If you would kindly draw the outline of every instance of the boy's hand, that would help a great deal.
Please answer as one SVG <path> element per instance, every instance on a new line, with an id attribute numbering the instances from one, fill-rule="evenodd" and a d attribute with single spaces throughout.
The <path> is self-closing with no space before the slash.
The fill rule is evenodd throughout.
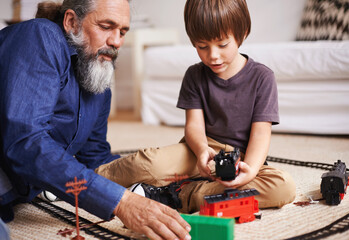
<path id="1" fill-rule="evenodd" d="M 235 179 L 230 181 L 222 181 L 222 180 L 217 178 L 216 181 L 220 182 L 223 185 L 230 188 L 237 188 L 244 185 L 248 183 L 255 178 L 256 174 L 253 172 L 251 168 L 247 163 L 240 161 L 239 164 L 239 173 Z"/>
<path id="2" fill-rule="evenodd" d="M 209 167 L 209 162 L 213 160 L 214 156 L 217 154 L 211 147 L 207 147 L 198 157 L 197 166 L 201 176 L 203 177 L 207 177 L 212 178 L 211 174 L 211 170 Z"/>

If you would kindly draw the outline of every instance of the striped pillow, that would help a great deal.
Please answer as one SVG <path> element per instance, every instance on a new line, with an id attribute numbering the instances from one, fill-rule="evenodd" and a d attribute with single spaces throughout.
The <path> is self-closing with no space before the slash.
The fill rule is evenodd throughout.
<path id="1" fill-rule="evenodd" d="M 296 40 L 349 40 L 349 0 L 308 0 L 304 11 L 302 19 L 300 28 L 297 33 Z"/>

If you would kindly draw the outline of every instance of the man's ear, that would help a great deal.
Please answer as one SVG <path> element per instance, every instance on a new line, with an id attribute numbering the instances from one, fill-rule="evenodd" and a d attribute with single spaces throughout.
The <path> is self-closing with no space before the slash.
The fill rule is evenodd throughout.
<path id="1" fill-rule="evenodd" d="M 63 24 L 63 26 L 67 34 L 71 32 L 76 33 L 78 30 L 78 18 L 76 14 L 72 9 L 67 9 L 64 15 Z"/>

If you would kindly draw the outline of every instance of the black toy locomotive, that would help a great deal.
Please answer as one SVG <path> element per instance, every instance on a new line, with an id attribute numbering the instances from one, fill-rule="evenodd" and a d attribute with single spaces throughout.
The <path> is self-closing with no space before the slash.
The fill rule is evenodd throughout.
<path id="1" fill-rule="evenodd" d="M 321 177 L 322 178 L 321 185 L 321 192 L 323 197 L 326 201 L 326 204 L 331 205 L 338 205 L 341 201 L 343 198 L 346 191 L 348 184 L 349 173 L 347 172 L 345 163 L 340 160 L 336 161 L 330 172 L 323 173 Z"/>
<path id="2" fill-rule="evenodd" d="M 234 151 L 228 152 L 227 153 L 222 149 L 214 158 L 214 159 L 216 166 L 216 176 L 221 178 L 223 181 L 227 181 L 234 180 L 236 177 L 238 173 L 238 164 L 240 160 L 240 149 L 235 147 Z"/>

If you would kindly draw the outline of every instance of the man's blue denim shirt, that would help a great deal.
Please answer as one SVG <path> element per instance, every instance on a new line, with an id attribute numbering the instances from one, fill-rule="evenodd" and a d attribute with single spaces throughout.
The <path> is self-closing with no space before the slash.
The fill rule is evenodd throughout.
<path id="1" fill-rule="evenodd" d="M 43 189 L 50 191 L 62 199 L 74 205 L 74 195 L 65 193 L 67 189 L 66 183 L 76 178 L 87 180 L 87 190 L 82 191 L 79 195 L 79 206 L 103 219 L 108 219 L 112 217 L 112 213 L 123 195 L 125 188 L 95 173 L 94 169 L 102 164 L 107 163 L 119 157 L 110 153 L 110 144 L 106 141 L 107 121 L 110 109 L 111 94 L 110 89 L 102 94 L 91 94 L 81 89 L 74 74 L 74 56 L 77 50 L 68 43 L 64 33 L 58 25 L 46 19 L 34 19 L 8 27 L 0 31 L 0 147 L 0 170 L 5 173 L 4 180 L 0 182 L 0 205 L 4 206 L 13 201 L 29 201 Z"/>

